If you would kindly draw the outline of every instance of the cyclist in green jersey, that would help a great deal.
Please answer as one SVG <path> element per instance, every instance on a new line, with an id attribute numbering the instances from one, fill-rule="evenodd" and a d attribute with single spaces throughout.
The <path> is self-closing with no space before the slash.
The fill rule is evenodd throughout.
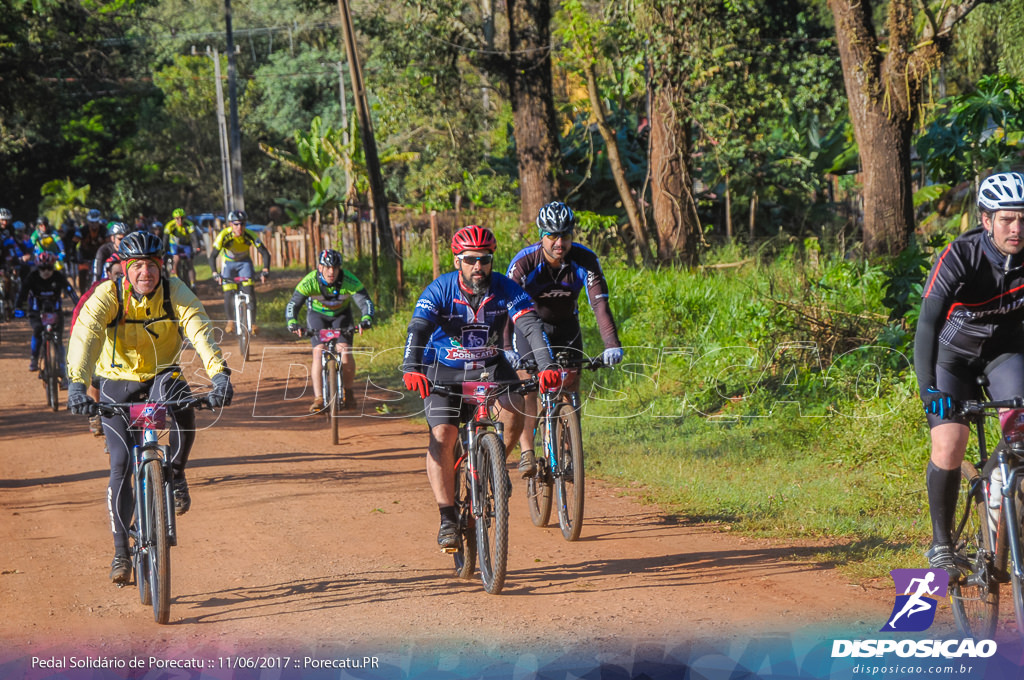
<path id="1" fill-rule="evenodd" d="M 369 328 L 373 323 L 374 307 L 364 286 L 354 274 L 342 268 L 342 256 L 337 250 L 324 250 L 319 254 L 316 270 L 309 273 L 298 284 L 285 310 L 288 330 L 298 335 L 302 334 L 302 327 L 297 319 L 297 310 L 306 304 L 306 327 L 312 331 L 331 329 Z M 351 351 L 352 335 L 350 330 L 339 342 L 344 390 L 344 408 L 348 409 L 354 406 L 353 386 L 355 377 L 355 362 Z M 320 381 L 313 379 L 315 398 L 309 413 L 317 413 L 325 408 Z M 320 365 L 323 344 L 315 332 L 312 337 L 313 353 L 313 376 L 317 373 L 316 367 Z M 358 324 L 354 321 L 356 310 L 361 315 Z"/>
<path id="2" fill-rule="evenodd" d="M 187 265 L 187 284 L 194 289 L 195 283 L 195 274 L 192 261 L 199 247 L 199 240 L 198 231 L 195 224 L 185 218 L 185 211 L 181 208 L 176 208 L 172 214 L 172 219 L 168 221 L 164 229 L 165 251 L 171 255 L 171 273 L 176 274 L 182 261 Z"/>

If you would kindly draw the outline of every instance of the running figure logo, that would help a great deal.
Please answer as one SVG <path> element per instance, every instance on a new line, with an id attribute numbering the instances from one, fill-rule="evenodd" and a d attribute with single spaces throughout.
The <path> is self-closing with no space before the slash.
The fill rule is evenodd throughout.
<path id="1" fill-rule="evenodd" d="M 930 627 L 934 620 L 938 598 L 945 598 L 947 594 L 949 575 L 944 569 L 895 569 L 890 572 L 893 578 L 897 594 L 891 616 L 881 631 L 918 632 L 923 631 Z"/>

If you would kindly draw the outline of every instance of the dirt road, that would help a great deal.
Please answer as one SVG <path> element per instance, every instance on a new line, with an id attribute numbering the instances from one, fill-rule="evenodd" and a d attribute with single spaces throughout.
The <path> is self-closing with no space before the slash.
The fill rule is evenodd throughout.
<path id="1" fill-rule="evenodd" d="M 27 369 L 27 325 L 6 326 L 0 346 L 0 546 L 0 644 L 7 659 L 89 650 L 123 655 L 205 649 L 217 654 L 254 650 L 302 650 L 373 649 L 386 654 L 412 644 L 417 649 L 460 649 L 497 654 L 559 654 L 571 649 L 592 654 L 646 644 L 673 645 L 692 640 L 735 640 L 772 634 L 819 634 L 828 629 L 878 631 L 892 605 L 891 582 L 851 585 L 828 567 L 800 560 L 808 546 L 743 538 L 669 520 L 658 508 L 639 504 L 623 489 L 588 479 L 586 520 L 581 541 L 567 544 L 556 526 L 538 530 L 528 521 L 522 482 L 514 477 L 508 580 L 501 596 L 486 595 L 479 582 L 454 579 L 450 559 L 436 549 L 437 514 L 424 473 L 425 424 L 415 419 L 362 416 L 345 419 L 342 444 L 332 447 L 324 418 L 302 417 L 310 396 L 301 394 L 301 376 L 308 359 L 308 344 L 282 345 L 258 340 L 244 371 L 234 356 L 236 402 L 216 420 L 204 411 L 189 473 L 194 507 L 179 521 L 180 543 L 172 552 L 173 596 L 170 626 L 157 626 L 133 588 L 116 589 L 107 579 L 112 550 L 104 500 L 108 468 L 101 441 L 89 435 L 84 418 L 44 410 L 43 385 Z"/>

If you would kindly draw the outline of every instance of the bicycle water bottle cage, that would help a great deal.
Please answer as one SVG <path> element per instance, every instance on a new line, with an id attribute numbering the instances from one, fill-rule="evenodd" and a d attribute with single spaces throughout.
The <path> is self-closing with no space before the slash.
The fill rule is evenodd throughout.
<path id="1" fill-rule="evenodd" d="M 161 430 L 166 428 L 166 415 L 167 409 L 164 404 L 152 403 L 141 403 L 139 404 L 134 404 L 130 407 L 129 420 L 130 427 L 145 429 L 156 429 Z"/>
<path id="2" fill-rule="evenodd" d="M 342 338 L 342 332 L 338 329 L 320 329 L 318 332 L 318 338 L 320 342 L 329 342 L 329 341 Z"/>
<path id="3" fill-rule="evenodd" d="M 1013 445 L 1024 442 L 1024 409 L 1011 409 L 1000 414 L 1000 422 L 1004 438 L 1007 444 Z"/>

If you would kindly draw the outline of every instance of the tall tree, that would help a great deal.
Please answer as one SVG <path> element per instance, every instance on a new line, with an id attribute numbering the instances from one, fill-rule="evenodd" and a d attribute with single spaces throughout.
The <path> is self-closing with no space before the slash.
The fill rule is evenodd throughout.
<path id="1" fill-rule="evenodd" d="M 541 207 L 555 198 L 555 179 L 559 163 L 551 67 L 551 13 L 550 0 L 506 0 L 509 29 L 509 59 L 507 65 L 509 90 L 514 116 L 514 131 L 518 160 L 521 197 L 520 223 L 524 229 L 533 223 Z"/>
<path id="2" fill-rule="evenodd" d="M 860 153 L 863 188 L 865 249 L 872 254 L 898 253 L 905 248 L 914 225 L 910 154 L 913 126 L 924 97 L 924 86 L 950 47 L 955 26 L 982 1 L 966 0 L 957 3 L 904 0 L 890 0 L 883 25 L 875 26 L 875 4 L 870 0 L 828 0 L 833 15 L 853 129 Z"/>

